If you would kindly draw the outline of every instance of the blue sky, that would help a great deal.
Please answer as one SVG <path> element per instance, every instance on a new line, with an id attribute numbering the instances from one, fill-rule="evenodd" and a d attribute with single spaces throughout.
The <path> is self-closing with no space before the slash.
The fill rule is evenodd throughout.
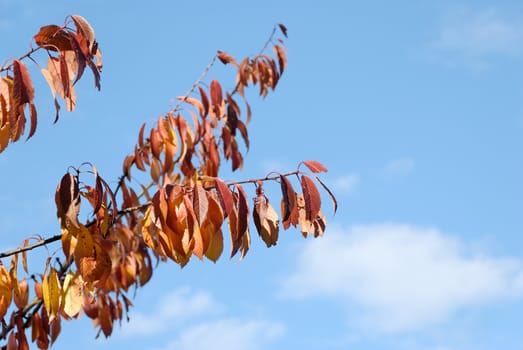
<path id="1" fill-rule="evenodd" d="M 298 231 L 283 231 L 277 247 L 268 249 L 255 237 L 251 251 L 243 262 L 224 258 L 216 264 L 194 260 L 183 271 L 173 265 L 159 265 L 152 282 L 137 292 L 130 324 L 122 324 L 108 340 L 97 340 L 87 318 L 65 324 L 56 349 L 124 348 L 163 349 L 389 349 L 422 350 L 523 349 L 522 315 L 523 311 L 523 104 L 523 3 L 516 1 L 346 1 L 259 2 L 253 5 L 240 1 L 201 2 L 129 1 L 123 6 L 109 2 L 56 1 L 52 2 L 0 0 L 0 57 L 9 58 L 26 52 L 30 39 L 42 24 L 61 23 L 67 14 L 81 14 L 94 26 L 105 59 L 101 93 L 94 90 L 88 76 L 78 85 L 78 111 L 64 114 L 55 126 L 49 89 L 41 82 L 36 84 L 40 114 L 39 130 L 30 142 L 12 145 L 0 155 L 2 190 L 0 197 L 0 224 L 4 248 L 14 247 L 30 234 L 49 236 L 58 232 L 53 197 L 56 185 L 69 166 L 89 161 L 95 164 L 104 178 L 114 183 L 120 174 L 122 158 L 132 150 L 141 123 L 164 114 L 195 80 L 219 48 L 239 57 L 257 52 L 276 23 L 285 23 L 289 30 L 288 51 L 289 67 L 275 94 L 262 101 L 252 100 L 251 148 L 242 173 L 224 177 L 235 179 L 263 176 L 271 170 L 292 171 L 301 160 L 318 159 L 331 170 L 324 178 L 338 196 L 340 207 L 337 216 L 328 215 L 329 225 L 324 238 L 303 240 Z M 210 77 L 223 78 L 225 70 L 219 66 Z"/>

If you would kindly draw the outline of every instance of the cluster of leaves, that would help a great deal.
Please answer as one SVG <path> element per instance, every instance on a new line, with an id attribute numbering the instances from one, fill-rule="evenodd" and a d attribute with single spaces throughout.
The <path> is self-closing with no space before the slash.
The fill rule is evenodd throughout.
<path id="1" fill-rule="evenodd" d="M 82 16 L 74 15 L 67 18 L 64 26 L 50 25 L 45 26 L 33 37 L 36 47 L 19 59 L 14 59 L 0 69 L 5 75 L 0 78 L 0 153 L 6 148 L 9 142 L 17 142 L 25 132 L 27 121 L 26 115 L 28 110 L 30 119 L 30 127 L 27 139 L 31 138 L 35 133 L 37 125 L 37 111 L 34 101 L 34 89 L 31 77 L 28 69 L 22 60 L 28 58 L 34 61 L 32 55 L 37 51 L 42 50 L 46 52 L 48 57 L 47 68 L 39 68 L 45 78 L 53 94 L 56 111 L 55 122 L 58 120 L 60 107 L 56 94 L 65 100 L 67 110 L 74 110 L 76 103 L 75 84 L 82 76 L 86 67 L 90 68 L 94 74 L 96 87 L 100 89 L 101 54 L 96 41 L 94 31 L 90 25 Z M 71 21 L 75 28 L 69 28 Z"/>
<path id="2" fill-rule="evenodd" d="M 112 188 L 100 175 L 94 165 L 87 163 L 67 171 L 57 186 L 55 199 L 61 231 L 59 235 L 45 239 L 41 238 L 31 245 L 27 238 L 21 247 L 0 257 L 12 256 L 10 270 L 0 264 L 0 316 L 3 325 L 0 339 L 7 339 L 7 349 L 28 349 L 26 330 L 31 328 L 31 340 L 44 349 L 54 342 L 60 333 L 62 319 L 68 320 L 86 314 L 106 337 L 112 333 L 115 321 L 122 321 L 132 304 L 127 295 L 130 288 L 143 286 L 152 278 L 154 262 L 171 260 L 183 268 L 193 256 L 216 262 L 224 251 L 224 235 L 229 237 L 231 258 L 239 253 L 241 259 L 247 254 L 251 243 L 249 221 L 251 214 L 257 232 L 268 247 L 277 245 L 280 222 L 283 228 L 298 227 L 304 236 L 323 236 L 326 224 L 318 184 L 326 191 L 336 208 L 336 198 L 315 174 L 328 171 L 320 162 L 310 160 L 302 162 L 295 171 L 240 182 L 227 182 L 219 178 L 222 162 L 230 161 L 233 171 L 243 168 L 243 152 L 249 148 L 248 124 L 251 118 L 251 109 L 245 97 L 244 89 L 257 85 L 262 98 L 275 89 L 287 65 L 284 41 L 276 38 L 278 32 L 287 37 L 286 27 L 278 25 L 259 55 L 238 61 L 227 53 L 219 50 L 208 68 L 217 60 L 236 69 L 236 81 L 233 89 L 228 91 L 216 80 L 205 82 L 206 73 L 197 81 L 186 95 L 179 97 L 179 104 L 151 125 L 144 123 L 140 129 L 134 151 L 123 160 L 123 172 L 116 187 Z M 70 16 L 77 30 L 66 27 L 44 26 L 34 38 L 38 46 L 49 52 L 48 69 L 41 69 L 55 95 L 57 91 L 71 111 L 75 107 L 74 86 L 86 67 L 92 68 L 99 89 L 100 55 L 91 26 L 81 16 Z M 32 88 L 27 70 L 19 59 L 5 70 L 14 73 L 3 78 L 2 103 L 2 126 L 9 128 L 9 140 L 14 141 L 19 137 L 25 103 L 34 111 Z M 27 251 L 54 241 L 61 241 L 60 257 L 50 254 L 43 273 L 20 279 L 17 274 L 20 255 L 24 272 L 28 275 Z M 278 183 L 281 189 L 280 217 L 269 201 L 263 187 L 267 181 Z M 244 184 L 252 184 L 256 190 L 251 206 Z M 151 180 L 144 185 L 135 178 L 133 172 L 142 172 Z M 81 221 L 81 213 L 87 213 L 89 219 Z M 272 44 L 273 55 L 266 53 Z M 299 170 L 302 163 L 308 171 Z M 11 112 L 15 106 L 19 113 Z"/>

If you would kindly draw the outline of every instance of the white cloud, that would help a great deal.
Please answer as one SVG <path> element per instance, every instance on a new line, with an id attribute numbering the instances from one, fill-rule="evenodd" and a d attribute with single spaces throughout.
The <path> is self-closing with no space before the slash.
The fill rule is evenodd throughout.
<path id="1" fill-rule="evenodd" d="M 521 18 L 511 19 L 500 16 L 498 12 L 492 9 L 487 9 L 477 12 L 466 10 L 460 11 L 447 18 L 440 30 L 437 39 L 433 40 L 428 46 L 431 53 L 436 59 L 455 64 L 464 64 L 476 68 L 484 68 L 487 64 L 487 57 L 495 55 L 518 55 L 522 52 L 523 44 L 523 22 Z"/>
<path id="2" fill-rule="evenodd" d="M 381 332 L 399 332 L 425 328 L 446 321 L 458 310 L 496 301 L 506 297 L 523 295 L 523 262 L 512 259 L 491 257 L 479 254 L 469 254 L 464 243 L 435 229 L 420 228 L 407 225 L 383 224 L 354 226 L 347 230 L 333 229 L 324 239 L 307 244 L 299 256 L 296 270 L 283 283 L 283 295 L 293 298 L 329 297 L 347 308 L 349 319 L 362 327 Z"/>
<path id="3" fill-rule="evenodd" d="M 198 291 L 194 291 L 186 287 L 181 287 L 167 294 L 161 298 L 152 313 L 147 315 L 142 313 L 131 313 L 129 323 L 124 326 L 121 333 L 124 336 L 136 336 L 156 334 L 164 332 L 181 320 L 187 321 L 196 316 L 218 314 L 224 307 L 214 299 L 210 293 Z"/>
<path id="4" fill-rule="evenodd" d="M 396 159 L 390 161 L 384 166 L 382 170 L 382 174 L 387 177 L 397 177 L 406 175 L 412 172 L 415 166 L 415 162 L 412 158 L 408 157 L 404 157 Z"/>
<path id="5" fill-rule="evenodd" d="M 332 183 L 333 190 L 337 193 L 342 193 L 349 194 L 354 192 L 360 182 L 360 176 L 356 174 L 349 174 L 347 175 L 343 175 L 339 177 L 334 179 Z"/>
<path id="6" fill-rule="evenodd" d="M 218 350 L 252 350 L 265 349 L 269 344 L 283 335 L 285 329 L 283 324 L 260 320 L 245 320 L 233 318 L 213 321 L 199 324 L 195 326 L 186 328 L 177 338 L 166 346 L 156 350 L 205 350 L 209 349 Z"/>

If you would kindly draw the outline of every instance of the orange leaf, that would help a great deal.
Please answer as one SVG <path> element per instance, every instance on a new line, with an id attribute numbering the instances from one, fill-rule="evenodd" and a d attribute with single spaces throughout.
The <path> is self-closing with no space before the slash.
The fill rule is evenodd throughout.
<path id="1" fill-rule="evenodd" d="M 223 234 L 222 232 L 219 228 L 211 235 L 209 245 L 206 252 L 205 251 L 205 256 L 212 261 L 215 262 L 218 260 L 221 255 L 223 251 L 224 246 L 223 243 Z"/>
<path id="2" fill-rule="evenodd" d="M 327 172 L 328 170 L 320 163 L 314 160 L 309 160 L 301 162 L 308 167 L 311 172 L 316 173 L 323 172 Z"/>
<path id="3" fill-rule="evenodd" d="M 206 193 L 205 189 L 200 185 L 198 184 L 193 187 L 193 207 L 196 218 L 199 224 L 202 225 L 204 221 L 208 214 L 209 202 Z"/>
<path id="4" fill-rule="evenodd" d="M 12 283 L 10 275 L 6 268 L 2 265 L 0 265 L 0 319 L 3 319 L 7 312 L 8 308 L 11 303 L 12 293 Z"/>

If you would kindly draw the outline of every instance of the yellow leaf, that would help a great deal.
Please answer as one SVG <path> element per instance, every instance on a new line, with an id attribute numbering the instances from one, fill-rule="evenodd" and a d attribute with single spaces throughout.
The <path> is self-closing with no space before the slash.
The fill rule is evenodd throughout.
<path id="1" fill-rule="evenodd" d="M 44 303 L 49 315 L 49 320 L 52 321 L 56 316 L 59 311 L 61 298 L 61 289 L 60 282 L 58 278 L 58 272 L 53 268 L 51 268 L 49 275 L 44 276 L 42 287 Z"/>

